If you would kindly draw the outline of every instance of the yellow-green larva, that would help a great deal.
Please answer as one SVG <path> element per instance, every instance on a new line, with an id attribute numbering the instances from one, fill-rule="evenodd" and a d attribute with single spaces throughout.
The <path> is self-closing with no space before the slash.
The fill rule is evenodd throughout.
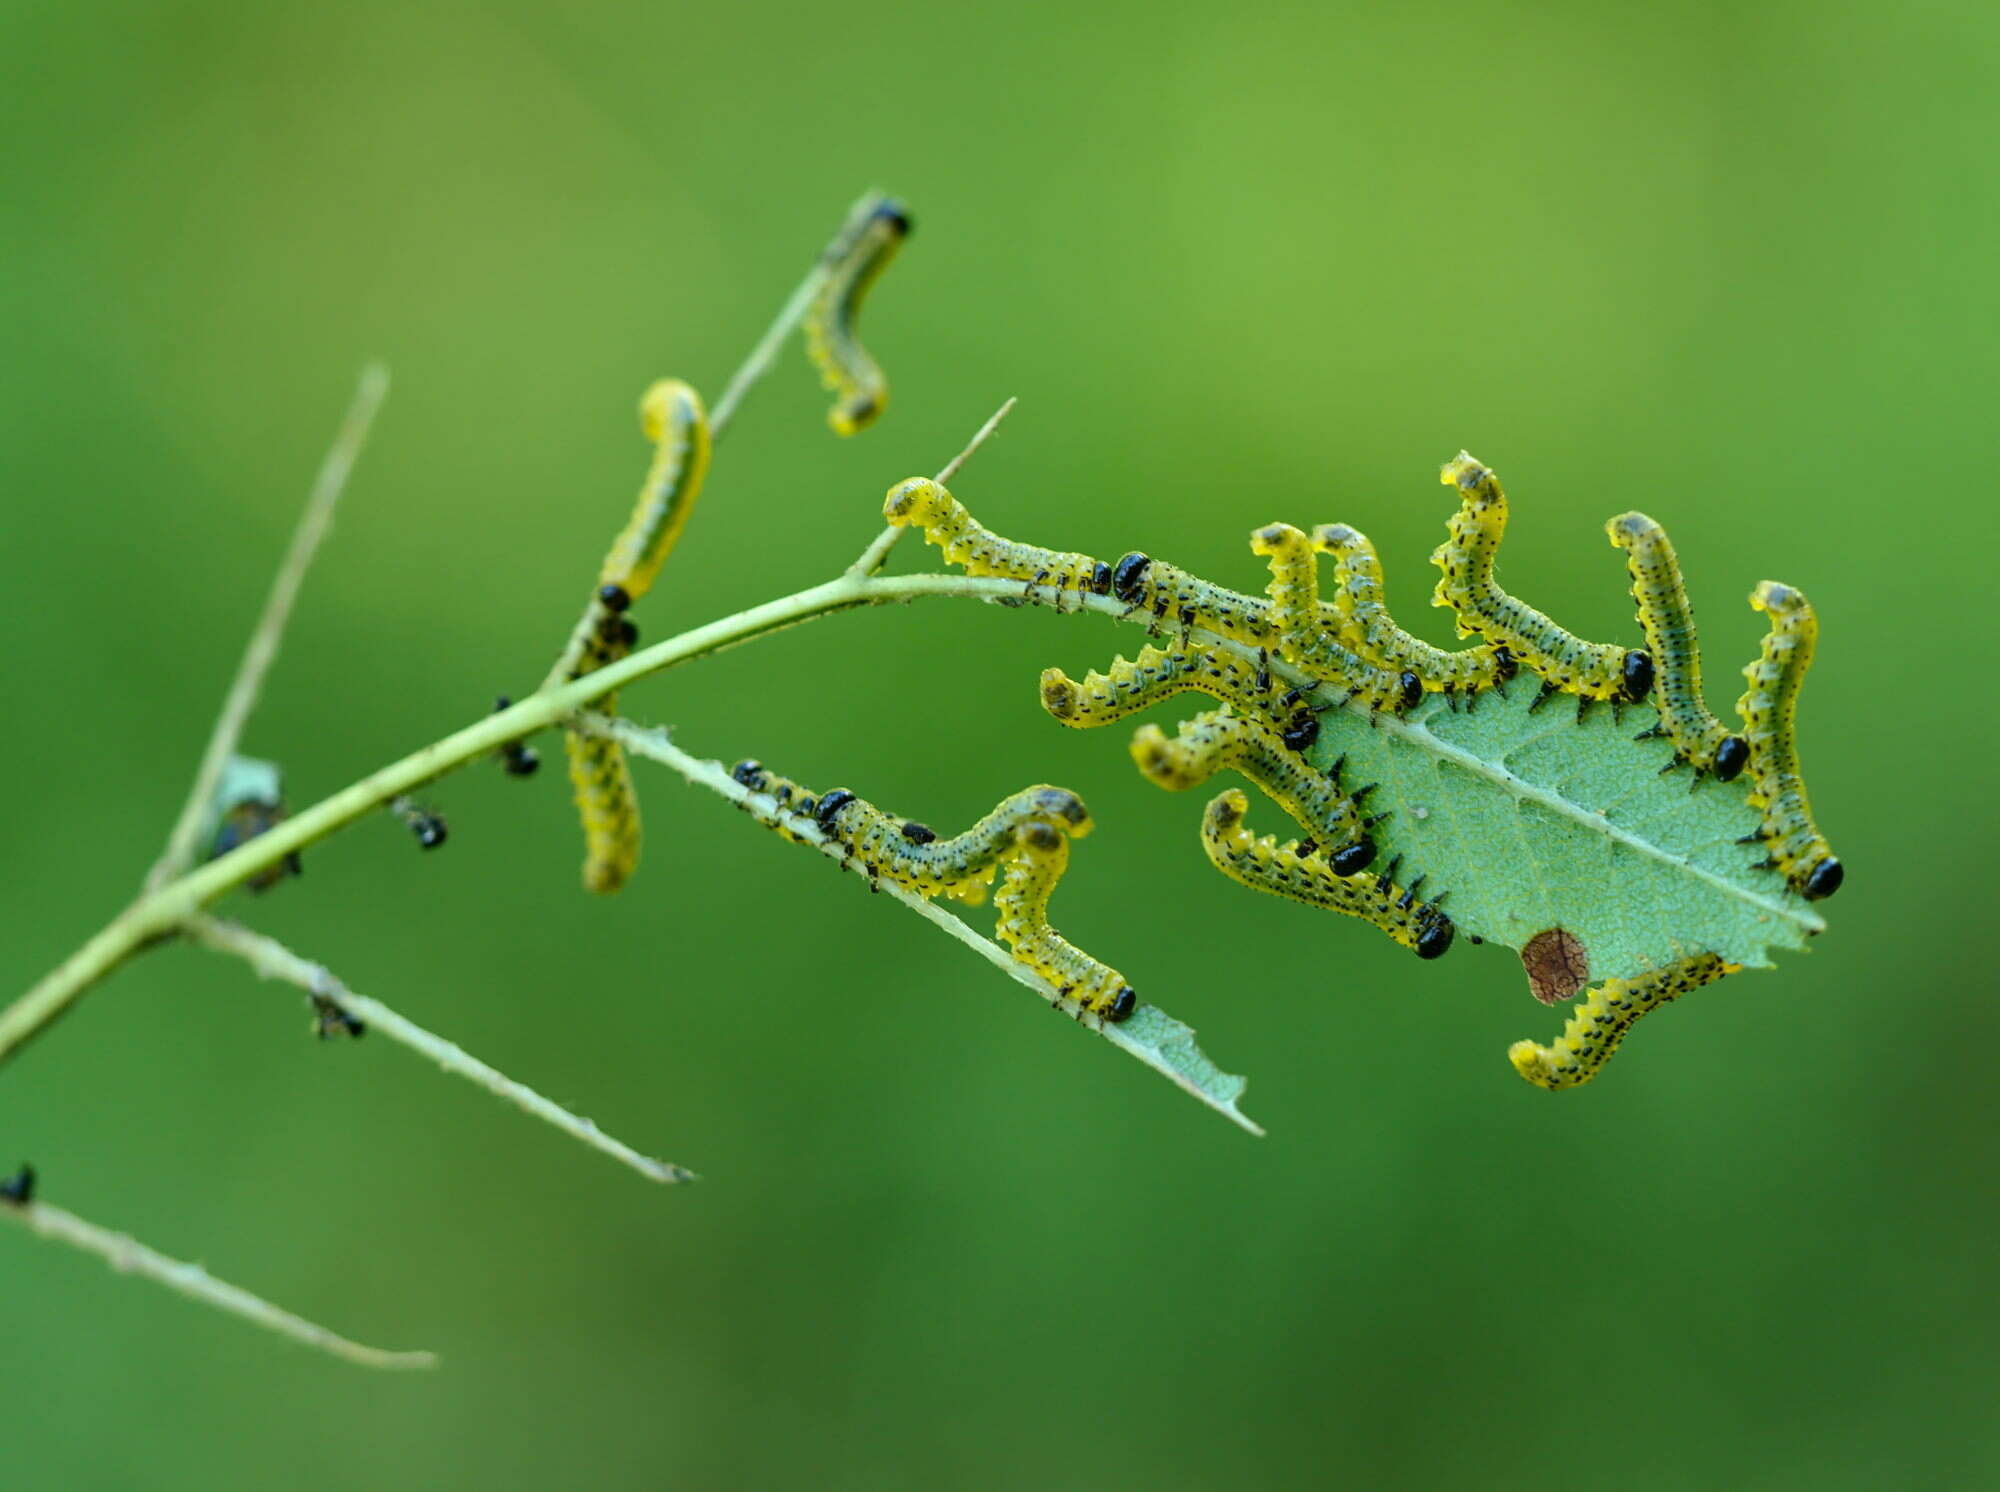
<path id="1" fill-rule="evenodd" d="M 1214 709 L 1181 724 L 1178 735 L 1169 738 L 1156 725 L 1142 725 L 1131 742 L 1131 755 L 1142 773 L 1156 785 L 1178 792 L 1203 784 L 1218 771 L 1232 768 L 1254 782 L 1326 850 L 1326 860 L 1337 875 L 1351 876 L 1372 862 L 1377 849 L 1367 832 L 1377 820 L 1364 818 L 1354 798 L 1343 792 L 1337 776 L 1322 773 L 1286 747 L 1277 732 L 1261 719 L 1240 717 Z"/>
<path id="2" fill-rule="evenodd" d="M 1638 619 L 1655 666 L 1654 701 L 1660 716 L 1658 729 L 1647 734 L 1665 734 L 1675 747 L 1674 763 L 1685 763 L 1727 782 L 1740 774 L 1750 755 L 1745 739 L 1733 733 L 1710 712 L 1703 695 L 1698 634 L 1675 551 L 1663 528 L 1645 514 L 1630 512 L 1611 519 L 1606 526 L 1611 543 L 1626 552 Z"/>
<path id="3" fill-rule="evenodd" d="M 1343 635 L 1348 645 L 1369 663 L 1390 671 L 1414 673 L 1428 692 L 1469 695 L 1506 684 L 1518 666 L 1504 646 L 1487 642 L 1459 651 L 1444 650 L 1417 638 L 1397 625 L 1387 606 L 1379 558 L 1368 537 L 1346 524 L 1320 525 L 1313 533 L 1313 548 L 1337 559 L 1336 612 L 1344 618 Z"/>
<path id="4" fill-rule="evenodd" d="M 1758 867 L 1778 870 L 1794 890 L 1810 901 L 1832 895 L 1841 886 L 1845 871 L 1813 821 L 1797 752 L 1795 722 L 1797 699 L 1816 647 L 1817 616 L 1801 591 L 1769 580 L 1760 583 L 1751 597 L 1752 606 L 1770 615 L 1771 623 L 1758 659 L 1743 670 L 1749 687 L 1737 703 L 1749 749 L 1750 803 L 1761 810 L 1761 827 L 1750 839 L 1763 844 L 1768 857 Z"/>
<path id="5" fill-rule="evenodd" d="M 1229 789 L 1210 802 L 1205 812 L 1201 838 L 1209 860 L 1222 874 L 1252 889 L 1363 919 L 1426 960 L 1439 957 L 1452 946 L 1455 925 L 1436 903 L 1416 899 L 1417 884 L 1401 888 L 1388 878 L 1365 873 L 1342 877 L 1329 865 L 1323 852 L 1296 841 L 1279 844 L 1273 836 L 1255 837 L 1244 824 L 1249 800 L 1241 790 Z"/>
<path id="6" fill-rule="evenodd" d="M 1323 604 L 1319 594 L 1316 553 L 1304 533 L 1290 524 L 1273 523 L 1256 530 L 1250 539 L 1253 552 L 1268 559 L 1272 578 L 1268 584 L 1272 625 L 1279 635 L 1279 653 L 1324 683 L 1346 691 L 1349 703 L 1359 701 L 1370 713 L 1408 710 L 1422 698 L 1423 680 L 1411 669 L 1381 667 L 1357 654 L 1340 638 L 1344 615 L 1337 606 Z"/>
<path id="7" fill-rule="evenodd" d="M 582 873 L 585 889 L 602 894 L 617 892 L 630 877 L 639 862 L 642 834 L 636 791 L 623 750 L 614 741 L 573 730 L 565 731 L 565 749 L 586 845 L 586 856 Z M 628 655 L 636 638 L 636 627 L 620 612 L 607 610 L 589 639 L 575 675 L 580 678 Z M 596 708 L 607 714 L 616 713 L 616 694 L 600 698 Z"/>
<path id="8" fill-rule="evenodd" d="M 1285 745 L 1293 751 L 1307 751 L 1318 737 L 1318 719 L 1298 692 L 1274 684 L 1267 672 L 1254 669 L 1237 656 L 1218 647 L 1185 642 L 1164 649 L 1148 644 L 1134 661 L 1119 657 L 1106 674 L 1091 670 L 1082 681 L 1071 680 L 1060 668 L 1048 668 L 1041 676 L 1040 697 L 1050 716 L 1073 728 L 1090 728 L 1111 723 L 1184 692 L 1199 692 L 1238 707 L 1244 714 L 1285 721 L 1280 733 Z"/>
<path id="9" fill-rule="evenodd" d="M 884 519 L 893 526 L 921 528 L 926 542 L 942 549 L 946 561 L 964 569 L 968 575 L 1019 579 L 1034 587 L 1108 595 L 1112 584 L 1111 566 L 1081 553 L 1054 551 L 1005 539 L 983 526 L 946 488 L 927 476 L 903 481 L 890 489 L 884 501 Z"/>
<path id="10" fill-rule="evenodd" d="M 911 219 L 899 203 L 885 200 L 873 211 L 841 251 L 805 322 L 806 345 L 826 387 L 837 396 L 827 420 L 836 434 L 849 437 L 871 424 L 887 406 L 888 388 L 883 371 L 858 340 L 857 321 L 863 301 L 912 230 Z"/>
<path id="11" fill-rule="evenodd" d="M 996 935 L 1012 949 L 1014 956 L 1084 1008 L 1111 1021 L 1124 1021 L 1136 1008 L 1138 997 L 1123 975 L 1066 941 L 1047 921 L 1047 900 L 1068 865 L 1068 840 L 1058 826 L 1040 817 L 1019 825 L 994 898 L 997 915 Z"/>
<path id="12" fill-rule="evenodd" d="M 1574 1009 L 1561 1035 L 1551 1047 L 1524 1040 L 1509 1049 L 1509 1059 L 1524 1079 L 1551 1092 L 1578 1086 L 1591 1080 L 1610 1058 L 1633 1025 L 1647 1013 L 1693 989 L 1700 988 L 1740 968 L 1706 952 L 1687 958 L 1634 979 L 1612 979 L 1590 990 Z"/>
<path id="13" fill-rule="evenodd" d="M 660 380 L 650 387 L 641 400 L 642 429 L 656 445 L 656 455 L 639 493 L 627 525 L 614 542 L 602 566 L 599 585 L 620 587 L 631 603 L 643 598 L 673 549 L 699 497 L 710 461 L 711 439 L 705 408 L 697 391 L 680 380 Z"/>
<path id="14" fill-rule="evenodd" d="M 1459 491 L 1462 505 L 1450 520 L 1448 540 L 1433 552 L 1432 561 L 1444 572 L 1434 591 L 1433 604 L 1454 610 L 1459 636 L 1481 636 L 1542 676 L 1544 697 L 1558 689 L 1591 700 L 1637 702 L 1652 689 L 1654 660 L 1645 651 L 1587 642 L 1566 631 L 1550 618 L 1502 590 L 1494 577 L 1494 559 L 1507 523 L 1507 499 L 1492 472 L 1463 451 L 1442 469 L 1441 481 Z"/>

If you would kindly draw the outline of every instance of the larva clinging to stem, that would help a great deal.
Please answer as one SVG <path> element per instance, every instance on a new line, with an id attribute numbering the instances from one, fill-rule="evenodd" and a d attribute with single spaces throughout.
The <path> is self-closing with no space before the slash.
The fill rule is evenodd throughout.
<path id="1" fill-rule="evenodd" d="M 1633 511 L 1614 518 L 1606 525 L 1611 544 L 1626 552 L 1638 616 L 1655 668 L 1654 700 L 1660 716 L 1658 731 L 1673 741 L 1676 762 L 1684 762 L 1725 782 L 1740 774 L 1750 755 L 1745 739 L 1733 733 L 1710 712 L 1703 696 L 1698 635 L 1675 551 L 1664 530 L 1648 516 Z"/>
<path id="2" fill-rule="evenodd" d="M 1135 661 L 1119 657 L 1106 674 L 1092 670 L 1080 681 L 1070 679 L 1060 668 L 1049 668 L 1041 675 L 1040 694 L 1044 708 L 1054 718 L 1070 727 L 1089 728 L 1111 723 L 1186 691 L 1200 692 L 1237 707 L 1244 714 L 1285 720 L 1280 732 L 1285 746 L 1294 751 L 1307 751 L 1318 737 L 1318 719 L 1298 692 L 1280 686 L 1230 652 L 1217 647 L 1180 642 L 1167 650 L 1148 644 Z"/>
<path id="3" fill-rule="evenodd" d="M 1011 947 L 1014 956 L 1056 987 L 1060 993 L 1110 1021 L 1124 1021 L 1137 1008 L 1137 994 L 1120 973 L 1067 941 L 1046 920 L 1050 893 L 1068 865 L 1068 839 L 1058 826 L 1038 817 L 1022 824 L 1015 830 L 1013 851 L 1007 856 L 995 898 L 997 937 Z"/>
<path id="4" fill-rule="evenodd" d="M 1764 845 L 1768 856 L 1758 867 L 1778 870 L 1794 890 L 1810 901 L 1825 898 L 1839 889 L 1845 872 L 1812 817 L 1797 753 L 1795 723 L 1797 699 L 1815 650 L 1817 619 L 1808 599 L 1797 589 L 1769 580 L 1760 582 L 1751 598 L 1752 606 L 1770 615 L 1771 623 L 1758 659 L 1743 670 L 1749 688 L 1737 702 L 1749 748 L 1750 802 L 1761 810 L 1761 826 L 1751 839 Z"/>
<path id="5" fill-rule="evenodd" d="M 710 460 L 711 440 L 706 411 L 695 388 L 680 380 L 661 380 L 649 387 L 641 401 L 641 421 L 646 437 L 656 443 L 656 453 L 626 526 L 608 552 L 600 573 L 600 585 L 621 587 L 630 603 L 643 598 L 675 546 L 700 494 Z"/>
<path id="6" fill-rule="evenodd" d="M 1558 689 L 1591 700 L 1637 702 L 1653 688 L 1654 663 L 1647 652 L 1588 642 L 1564 630 L 1550 618 L 1501 589 L 1494 576 L 1494 559 L 1507 523 L 1507 499 L 1492 472 L 1463 451 L 1442 469 L 1441 481 L 1459 491 L 1462 505 L 1450 520 L 1448 540 L 1433 552 L 1432 561 L 1444 572 L 1434 591 L 1433 604 L 1454 610 L 1459 636 L 1480 636 L 1536 671 L 1544 681 L 1543 698 Z"/>
<path id="7" fill-rule="evenodd" d="M 1304 533 L 1290 524 L 1273 523 L 1256 530 L 1250 539 L 1253 552 L 1268 559 L 1271 575 L 1268 587 L 1271 620 L 1281 655 L 1324 683 L 1346 691 L 1349 702 L 1358 701 L 1372 714 L 1384 710 L 1400 714 L 1422 698 L 1423 682 L 1417 673 L 1406 667 L 1382 667 L 1354 652 L 1341 637 L 1339 608 L 1321 604 L 1315 551 Z"/>
<path id="8" fill-rule="evenodd" d="M 1555 1044 L 1546 1047 L 1525 1039 L 1509 1049 L 1510 1061 L 1525 1080 L 1552 1092 L 1589 1082 L 1609 1059 L 1634 1024 L 1652 1010 L 1740 968 L 1706 952 L 1680 961 L 1632 980 L 1612 979 L 1590 990 L 1576 1006 Z"/>
<path id="9" fill-rule="evenodd" d="M 1426 691 L 1466 695 L 1502 686 L 1516 673 L 1518 664 L 1503 646 L 1487 642 L 1458 652 L 1441 649 L 1413 636 L 1396 624 L 1386 604 L 1380 564 L 1376 551 L 1365 535 L 1343 523 L 1318 526 L 1312 540 L 1314 549 L 1337 559 L 1335 610 L 1344 619 L 1343 638 L 1360 657 L 1383 669 L 1416 674 Z"/>
<path id="10" fill-rule="evenodd" d="M 904 480 L 889 490 L 884 503 L 884 519 L 893 526 L 921 528 L 927 543 L 940 547 L 947 562 L 962 567 L 968 575 L 1010 578 L 1053 589 L 1109 594 L 1112 584 L 1112 567 L 1086 554 L 1055 551 L 1006 539 L 981 525 L 945 487 L 927 476 Z"/>
<path id="11" fill-rule="evenodd" d="M 858 340 L 857 323 L 863 301 L 912 230 L 912 221 L 899 203 L 885 200 L 879 204 L 840 251 L 830 276 L 804 321 L 807 347 L 826 387 L 837 396 L 827 418 L 836 435 L 850 436 L 867 427 L 883 412 L 889 394 L 883 371 Z"/>

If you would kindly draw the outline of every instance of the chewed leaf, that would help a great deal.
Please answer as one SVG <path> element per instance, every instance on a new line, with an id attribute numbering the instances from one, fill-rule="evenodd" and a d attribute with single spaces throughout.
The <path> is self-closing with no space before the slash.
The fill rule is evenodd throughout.
<path id="1" fill-rule="evenodd" d="M 1751 869 L 1756 854 L 1738 842 L 1760 824 L 1745 783 L 1702 779 L 1691 793 L 1688 773 L 1659 774 L 1672 749 L 1663 741 L 1631 739 L 1656 717 L 1650 706 L 1626 706 L 1621 723 L 1602 705 L 1581 723 L 1569 708 L 1530 713 L 1532 688 L 1516 687 L 1507 698 L 1486 695 L 1475 709 L 1453 710 L 1434 695 L 1404 717 L 1369 720 L 1346 710 L 1324 714 L 1311 758 L 1326 765 L 1345 752 L 1349 779 L 1382 784 L 1377 800 L 1395 809 L 1374 831 L 1384 856 L 1403 856 L 1404 874 L 1425 873 L 1430 894 L 1449 891 L 1449 911 L 1461 932 L 1519 950 L 1544 929 L 1563 927 L 1582 942 L 1593 979 L 1633 979 L 1702 949 L 1745 967 L 1769 966 L 1771 949 L 1800 949 L 1825 923 L 1772 872 Z"/>
<path id="2" fill-rule="evenodd" d="M 1238 1110 L 1237 1103 L 1247 1087 L 1247 1078 L 1222 1071 L 1199 1047 L 1194 1030 L 1154 1005 L 1141 1005 L 1131 1018 L 1120 1024 L 1100 1024 L 1101 1035 L 1247 1130 L 1261 1136 L 1265 1131 Z"/>

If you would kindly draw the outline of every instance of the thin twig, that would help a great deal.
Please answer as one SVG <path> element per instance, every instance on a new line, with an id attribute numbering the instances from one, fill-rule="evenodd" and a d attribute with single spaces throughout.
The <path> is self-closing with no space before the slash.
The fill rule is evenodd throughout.
<path id="1" fill-rule="evenodd" d="M 1255 1136 L 1265 1132 L 1235 1106 L 1245 1082 L 1221 1073 L 1194 1046 L 1192 1031 L 1153 1007 L 1142 1006 L 1127 1023 L 1110 1023 L 1087 1011 L 1000 946 L 932 902 L 893 882 L 878 879 L 873 886 L 935 924 L 1061 1011 L 1160 1073 Z M 571 722 L 575 729 L 620 743 L 630 753 L 668 765 L 690 783 L 717 793 L 769 825 L 781 821 L 781 807 L 770 795 L 753 792 L 733 778 L 718 762 L 697 758 L 674 745 L 665 729 L 642 727 L 622 718 L 586 712 Z M 787 833 L 843 864 L 848 853 L 810 821 L 793 814 L 782 819 Z"/>
<path id="2" fill-rule="evenodd" d="M 886 199 L 879 193 L 870 192 L 858 200 L 735 373 L 708 414 L 711 445 L 718 443 L 749 395 L 773 365 L 787 338 L 796 331 L 854 238 Z M 594 590 L 563 648 L 543 681 L 542 689 L 552 688 L 573 678 L 592 638 L 598 634 L 609 613 Z"/>
<path id="3" fill-rule="evenodd" d="M 148 874 L 146 889 L 156 889 L 191 864 L 218 785 L 256 703 L 264 678 L 277 654 L 289 616 L 307 570 L 327 532 L 350 472 L 366 441 L 375 416 L 389 388 L 388 369 L 374 363 L 365 368 L 342 424 L 322 463 L 284 559 L 219 714 L 187 797 L 164 852 Z"/>
<path id="4" fill-rule="evenodd" d="M 403 1045 L 436 1063 L 442 1070 L 461 1076 L 658 1183 L 676 1183 L 696 1179 L 694 1173 L 678 1165 L 644 1156 L 603 1131 L 591 1120 L 574 1114 L 467 1053 L 457 1045 L 418 1026 L 378 1000 L 355 993 L 323 965 L 302 958 L 276 940 L 230 921 L 197 914 L 184 925 L 188 935 L 208 948 L 243 958 L 260 977 L 282 980 L 307 991 L 313 998 L 330 1002 L 375 1033 Z"/>
<path id="5" fill-rule="evenodd" d="M 430 1369 L 438 1365 L 437 1355 L 427 1351 L 388 1351 L 359 1344 L 208 1274 L 200 1265 L 169 1258 L 125 1235 L 100 1227 L 49 1203 L 0 1204 L 0 1216 L 19 1222 L 33 1232 L 101 1257 L 115 1270 L 151 1279 L 178 1293 L 356 1365 L 389 1370 Z"/>
<path id="6" fill-rule="evenodd" d="M 992 435 L 1018 402 L 1017 397 L 1009 397 L 975 434 L 968 443 L 933 479 L 940 485 L 947 485 Z M 904 531 L 900 526 L 888 525 L 867 547 L 845 573 L 851 575 L 868 576 L 879 572 Z"/>

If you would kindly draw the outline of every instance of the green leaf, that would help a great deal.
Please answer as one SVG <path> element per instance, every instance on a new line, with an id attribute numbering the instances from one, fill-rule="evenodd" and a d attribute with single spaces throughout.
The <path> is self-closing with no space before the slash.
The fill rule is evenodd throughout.
<path id="1" fill-rule="evenodd" d="M 1574 698 L 1558 696 L 1530 714 L 1536 681 L 1524 674 L 1503 698 L 1486 695 L 1475 708 L 1454 710 L 1433 694 L 1401 720 L 1336 709 L 1325 715 L 1312 758 L 1323 769 L 1344 753 L 1346 785 L 1380 784 L 1368 806 L 1391 814 L 1373 833 L 1381 849 L 1374 870 L 1400 854 L 1399 882 L 1424 874 L 1426 900 L 1448 891 L 1447 909 L 1461 935 L 1517 949 L 1544 928 L 1565 927 L 1588 947 L 1592 980 L 1634 977 L 1696 952 L 1712 952 L 1745 967 L 1769 967 L 1771 951 L 1799 949 L 1826 924 L 1772 872 L 1750 869 L 1763 851 L 1734 842 L 1759 826 L 1746 781 L 1693 780 L 1687 768 L 1660 774 L 1672 751 L 1665 740 L 1632 740 L 1657 718 L 1651 706 L 1626 706 L 1616 722 L 1611 707 L 1598 704 L 1580 724 Z"/>

